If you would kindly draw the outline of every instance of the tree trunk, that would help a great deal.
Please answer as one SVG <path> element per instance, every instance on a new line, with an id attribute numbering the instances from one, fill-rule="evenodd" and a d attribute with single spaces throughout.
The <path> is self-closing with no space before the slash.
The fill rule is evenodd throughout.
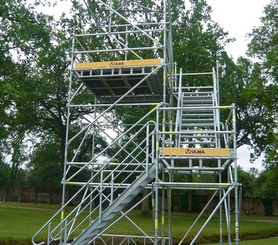
<path id="1" fill-rule="evenodd" d="M 142 203 L 142 214 L 145 215 L 150 214 L 149 203 L 149 198 L 146 198 Z M 142 193 L 143 197 L 143 198 L 148 194 L 148 190 L 144 189 Z"/>
<path id="2" fill-rule="evenodd" d="M 61 128 L 60 133 L 61 134 L 60 137 L 61 137 L 60 140 L 60 162 L 62 175 L 63 177 L 64 164 L 66 159 L 65 158 L 65 152 L 66 136 L 66 125 L 61 125 L 60 128 Z"/>
<path id="3" fill-rule="evenodd" d="M 264 212 L 265 216 L 273 216 L 273 205 L 274 199 L 268 198 L 263 198 L 262 201 L 264 208 Z"/>
<path id="4" fill-rule="evenodd" d="M 194 212 L 193 201 L 193 192 L 192 190 L 188 190 L 188 211 L 189 213 L 193 213 Z M 188 175 L 188 182 L 192 183 L 191 182 L 193 181 L 193 177 L 190 175 Z"/>

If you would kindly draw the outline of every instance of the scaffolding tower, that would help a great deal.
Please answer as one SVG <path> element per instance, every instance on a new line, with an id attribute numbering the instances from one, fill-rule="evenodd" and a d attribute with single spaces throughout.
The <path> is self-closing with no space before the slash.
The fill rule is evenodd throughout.
<path id="1" fill-rule="evenodd" d="M 84 1 L 92 19 L 90 33 L 73 35 L 68 105 L 67 129 L 62 198 L 62 207 L 33 237 L 32 244 L 196 244 L 203 231 L 216 215 L 219 219 L 219 240 L 221 244 L 225 238 L 231 245 L 233 239 L 237 245 L 239 241 L 239 201 L 237 175 L 235 106 L 221 106 L 219 102 L 219 85 L 217 68 L 210 72 L 185 74 L 177 69 L 173 59 L 172 42 L 171 11 L 170 0 L 154 1 L 137 0 L 109 1 Z M 191 192 L 198 190 L 210 197 L 189 229 L 178 239 L 172 236 L 175 226 L 173 222 L 173 196 L 180 190 Z M 138 208 L 148 204 L 150 198 L 153 222 L 149 224 L 142 223 L 138 218 Z M 211 84 L 205 86 L 188 84 L 188 76 L 197 78 L 205 75 Z M 116 227 L 120 227 L 123 219 L 128 220 L 130 227 L 123 227 L 120 235 Z M 221 115 L 227 115 L 225 122 L 221 123 Z M 66 195 L 69 187 L 73 195 Z M 80 114 L 78 118 L 73 117 L 76 113 Z"/>

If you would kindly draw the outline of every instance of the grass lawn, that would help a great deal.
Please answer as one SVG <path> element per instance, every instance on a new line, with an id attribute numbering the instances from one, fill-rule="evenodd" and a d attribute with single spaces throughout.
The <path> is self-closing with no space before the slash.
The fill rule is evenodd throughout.
<path id="1" fill-rule="evenodd" d="M 243 245 L 277 245 L 278 243 L 278 238 L 276 237 L 272 237 L 274 238 L 261 239 L 253 240 L 241 241 L 240 244 Z M 219 245 L 219 243 L 211 243 L 208 245 Z M 221 245 L 228 245 L 228 243 L 224 243 Z"/>
<path id="2" fill-rule="evenodd" d="M 0 202 L 0 244 L 30 244 L 31 238 L 36 231 L 54 214 L 59 207 L 58 205 L 15 203 L 10 203 Z M 278 217 L 271 217 L 243 216 L 241 219 L 240 235 L 243 240 L 248 239 L 265 238 L 274 236 L 278 236 Z M 173 236 L 174 240 L 180 240 L 195 219 L 196 214 L 178 213 L 173 213 Z M 209 224 L 202 234 L 202 238 L 198 241 L 206 242 L 211 241 L 218 241 L 219 227 L 219 220 L 215 217 Z M 134 211 L 131 215 L 132 219 L 143 228 L 146 233 L 153 234 L 153 221 L 151 215 L 141 215 L 139 211 Z M 107 231 L 107 233 L 128 234 L 134 234 L 136 230 L 127 219 L 122 219 L 118 224 Z M 241 241 L 240 244 L 252 245 L 254 244 L 267 245 L 278 244 L 278 239 L 275 238 L 271 239 L 267 239 L 260 243 L 249 243 L 249 241 Z M 204 220 L 201 220 L 200 224 L 192 231 L 190 238 L 195 235 Z M 273 220 L 276 222 L 269 222 L 269 220 Z M 164 222 L 167 224 L 167 217 Z M 46 235 L 40 238 L 45 239 Z M 261 221 L 265 219 L 265 223 Z"/>
<path id="3" fill-rule="evenodd" d="M 15 241 L 18 241 L 18 244 L 30 244 L 31 238 L 36 231 L 54 214 L 58 206 L 43 205 L 25 204 L 21 205 L 17 203 L 6 203 L 0 202 L 0 244 L 5 244 L 5 241 L 9 241 L 9 245 L 13 240 L 16 245 Z M 29 243 L 25 242 L 29 241 Z"/>

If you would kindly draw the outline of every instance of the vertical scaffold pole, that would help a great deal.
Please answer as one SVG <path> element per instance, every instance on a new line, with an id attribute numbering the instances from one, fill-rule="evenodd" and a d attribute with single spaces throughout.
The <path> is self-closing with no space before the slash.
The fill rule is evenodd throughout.
<path id="1" fill-rule="evenodd" d="M 240 239 L 239 238 L 239 205 L 238 186 L 238 181 L 237 166 L 237 162 L 236 143 L 236 111 L 235 104 L 233 104 L 233 115 L 232 119 L 233 123 L 233 131 L 234 135 L 233 139 L 234 139 L 233 143 L 234 151 L 234 175 L 235 193 L 235 241 L 236 245 L 238 244 Z"/>
<path id="2" fill-rule="evenodd" d="M 68 141 L 69 135 L 70 115 L 70 110 L 71 110 L 70 106 L 72 98 L 72 86 L 73 70 L 74 52 L 75 38 L 73 35 L 72 39 L 71 56 L 71 63 L 69 81 L 69 85 L 67 105 L 67 113 L 66 126 L 65 143 L 64 148 L 65 146 L 64 157 L 63 175 L 62 184 L 62 196 L 61 205 L 63 208 L 66 201 L 66 182 L 68 155 Z M 67 227 L 62 227 L 67 225 L 63 222 L 61 222 L 61 228 L 60 230 L 66 232 Z M 62 209 L 61 212 L 61 221 L 64 219 L 64 209 Z M 60 241 L 62 244 L 62 233 L 60 237 Z"/>
<path id="3" fill-rule="evenodd" d="M 159 131 L 159 110 L 157 110 L 156 117 L 156 121 L 157 125 L 156 130 L 156 145 L 155 152 L 156 155 L 154 163 L 156 164 L 156 171 L 155 180 L 155 184 L 154 203 L 155 201 L 154 208 L 154 238 L 155 244 L 158 244 L 158 208 L 159 202 L 158 204 L 159 194 L 159 186 L 158 188 L 159 180 L 159 164 L 158 160 L 159 152 L 159 142 L 160 138 Z"/>

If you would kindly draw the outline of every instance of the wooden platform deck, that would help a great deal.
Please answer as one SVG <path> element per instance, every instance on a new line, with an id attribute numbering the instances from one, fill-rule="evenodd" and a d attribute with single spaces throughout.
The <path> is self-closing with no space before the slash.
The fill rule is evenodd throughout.
<path id="1" fill-rule="evenodd" d="M 119 99 L 121 96 L 126 95 L 121 101 L 123 103 L 150 102 L 158 102 L 162 101 L 163 87 L 163 69 L 161 69 L 163 65 L 163 60 L 159 59 L 147 59 L 143 60 L 134 60 L 112 61 L 77 63 L 75 66 L 75 71 L 79 79 L 85 84 L 101 103 L 112 103 Z"/>

